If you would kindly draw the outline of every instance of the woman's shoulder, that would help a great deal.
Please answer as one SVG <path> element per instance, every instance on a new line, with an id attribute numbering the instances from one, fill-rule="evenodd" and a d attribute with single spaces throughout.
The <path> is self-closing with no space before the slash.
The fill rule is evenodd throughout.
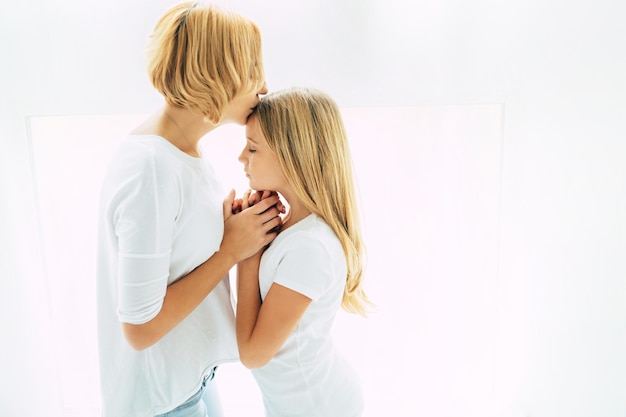
<path id="1" fill-rule="evenodd" d="M 183 172 L 182 168 L 183 164 L 169 151 L 164 139 L 157 136 L 139 135 L 129 135 L 122 139 L 115 153 L 109 163 L 104 178 L 104 185 L 116 189 L 124 189 L 142 187 L 147 187 L 151 184 L 157 183 L 163 186 L 167 185 L 176 186 Z"/>
<path id="2" fill-rule="evenodd" d="M 155 135 L 149 135 L 127 135 L 120 143 L 116 153 L 113 158 L 111 164 L 120 168 L 125 166 L 130 167 L 139 167 L 144 166 L 148 167 L 157 166 L 160 171 L 171 169 L 179 169 L 185 166 L 195 167 L 203 161 L 198 158 L 194 158 L 182 152 L 163 137 Z"/>
<path id="3" fill-rule="evenodd" d="M 174 146 L 164 138 L 160 136 L 151 134 L 129 134 L 120 142 L 120 149 L 125 153 L 127 153 L 141 159 L 148 159 L 163 156 L 161 155 L 168 156 L 172 153 L 170 147 Z"/>

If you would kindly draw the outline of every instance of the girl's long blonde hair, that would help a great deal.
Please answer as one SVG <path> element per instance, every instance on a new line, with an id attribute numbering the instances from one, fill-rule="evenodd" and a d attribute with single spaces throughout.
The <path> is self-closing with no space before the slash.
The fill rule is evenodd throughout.
<path id="1" fill-rule="evenodd" d="M 327 94 L 311 89 L 293 88 L 272 93 L 262 98 L 254 113 L 270 148 L 278 157 L 283 172 L 295 194 L 303 202 L 307 209 L 321 218 L 330 226 L 340 240 L 346 257 L 348 270 L 342 302 L 342 306 L 346 311 L 367 315 L 367 306 L 371 305 L 362 288 L 364 246 L 362 241 L 357 208 L 351 157 L 344 125 L 337 105 Z"/>
<path id="2" fill-rule="evenodd" d="M 213 5 L 206 5 L 195 2 L 184 2 L 171 8 L 160 18 L 153 31 L 148 49 L 148 73 L 153 86 L 163 95 L 167 103 L 186 108 L 205 117 L 205 119 L 215 124 L 220 122 L 225 107 L 238 92 L 260 88 L 265 81 L 263 69 L 260 32 L 256 24 L 241 15 L 223 10 Z"/>

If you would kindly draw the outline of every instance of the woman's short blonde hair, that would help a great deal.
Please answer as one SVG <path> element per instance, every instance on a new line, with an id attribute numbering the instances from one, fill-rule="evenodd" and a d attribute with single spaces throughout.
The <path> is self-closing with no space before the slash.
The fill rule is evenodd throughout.
<path id="1" fill-rule="evenodd" d="M 303 88 L 294 88 L 271 93 L 263 97 L 250 117 L 256 117 L 269 147 L 277 156 L 282 170 L 293 191 L 308 210 L 322 218 L 333 230 L 342 244 L 348 267 L 342 303 L 343 308 L 348 311 L 365 315 L 371 304 L 364 292 L 362 284 L 364 245 L 362 240 L 357 207 L 355 186 L 348 140 L 340 111 L 334 100 L 324 93 L 316 90 Z"/>
<path id="2" fill-rule="evenodd" d="M 240 15 L 222 10 L 212 5 L 204 5 L 194 2 L 185 2 L 170 9 L 159 20 L 152 34 L 148 50 L 148 70 L 150 79 L 155 88 L 163 95 L 167 103 L 186 108 L 204 116 L 206 120 L 216 124 L 221 120 L 225 106 L 240 92 L 261 88 L 264 82 L 260 30 L 252 21 Z"/>

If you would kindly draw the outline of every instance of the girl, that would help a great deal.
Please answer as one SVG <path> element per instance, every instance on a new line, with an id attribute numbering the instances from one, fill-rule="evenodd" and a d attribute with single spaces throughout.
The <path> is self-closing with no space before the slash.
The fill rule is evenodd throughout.
<path id="1" fill-rule="evenodd" d="M 199 142 L 202 137 L 220 125 L 231 122 L 243 124 L 262 94 L 266 93 L 261 56 L 261 37 L 257 26 L 243 17 L 196 3 L 184 3 L 172 8 L 157 23 L 150 45 L 149 74 L 154 86 L 163 96 L 166 103 L 126 138 L 111 163 L 102 186 L 98 244 L 98 328 L 103 417 L 151 417 L 158 415 L 200 417 L 221 415 L 221 407 L 212 381 L 217 364 L 237 360 L 234 314 L 231 307 L 227 277 L 230 269 L 238 262 L 256 253 L 276 236 L 271 230 L 282 222 L 275 207 L 279 197 L 271 196 L 225 221 L 223 215 L 223 193 L 211 168 L 201 156 Z"/>
<path id="2" fill-rule="evenodd" d="M 251 370 L 261 390 L 267 416 L 348 417 L 361 415 L 363 410 L 362 392 L 355 373 L 334 348 L 331 339 L 331 330 L 336 313 L 340 307 L 352 312 L 365 314 L 368 301 L 362 289 L 362 247 L 348 145 L 341 116 L 334 101 L 323 93 L 306 89 L 292 89 L 263 97 L 246 124 L 247 144 L 239 158 L 242 163 L 252 189 L 276 191 L 284 197 L 289 208 L 277 238 L 267 249 L 238 264 L 238 298 L 236 322 L 237 342 L 242 363 Z M 242 200 L 234 203 L 235 210 L 249 208 L 251 198 L 247 193 Z"/>

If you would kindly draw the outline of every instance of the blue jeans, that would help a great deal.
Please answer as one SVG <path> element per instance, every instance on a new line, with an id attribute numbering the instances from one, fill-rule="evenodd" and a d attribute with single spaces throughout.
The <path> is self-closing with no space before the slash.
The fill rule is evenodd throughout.
<path id="1" fill-rule="evenodd" d="M 211 373 L 204 378 L 201 388 L 191 397 L 184 403 L 169 412 L 155 416 L 156 417 L 223 417 L 223 413 L 216 384 L 214 380 L 216 368 L 214 368 Z"/>

